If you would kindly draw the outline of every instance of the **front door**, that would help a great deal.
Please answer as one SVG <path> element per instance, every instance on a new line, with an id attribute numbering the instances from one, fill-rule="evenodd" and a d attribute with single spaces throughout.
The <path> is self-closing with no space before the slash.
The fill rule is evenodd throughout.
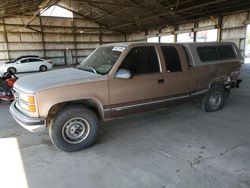
<path id="1" fill-rule="evenodd" d="M 141 47 L 136 47 L 132 48 L 125 58 L 121 65 L 118 69 L 125 69 L 130 71 L 132 75 L 132 79 L 119 79 L 114 77 L 110 78 L 109 83 L 109 90 L 110 104 L 111 112 L 113 117 L 118 116 L 129 114 L 146 110 L 151 107 L 155 100 L 155 99 L 163 96 L 163 87 L 164 81 L 162 71 L 156 50 L 154 46 L 145 46 Z"/>
<path id="2" fill-rule="evenodd" d="M 21 59 L 23 60 L 19 61 L 16 67 L 17 67 L 17 71 L 20 72 L 25 72 L 29 71 L 30 67 L 29 69 L 30 64 L 28 63 L 31 61 L 27 58 L 25 59 Z"/>

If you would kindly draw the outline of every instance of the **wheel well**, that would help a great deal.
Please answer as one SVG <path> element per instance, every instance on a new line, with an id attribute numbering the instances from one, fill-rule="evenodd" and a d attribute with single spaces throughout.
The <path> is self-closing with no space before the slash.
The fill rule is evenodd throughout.
<path id="1" fill-rule="evenodd" d="M 209 88 L 207 89 L 209 89 L 215 85 L 219 85 L 224 86 L 225 80 L 214 80 L 209 84 Z"/>
<path id="2" fill-rule="evenodd" d="M 96 114 L 99 119 L 103 119 L 103 111 L 100 105 L 102 104 L 99 104 L 98 106 L 98 102 L 93 99 L 85 99 L 83 100 L 69 101 L 61 103 L 56 104 L 51 107 L 48 113 L 48 115 L 49 119 L 54 117 L 64 106 L 69 105 L 75 104 L 77 105 L 81 105 L 86 107 L 90 109 Z"/>

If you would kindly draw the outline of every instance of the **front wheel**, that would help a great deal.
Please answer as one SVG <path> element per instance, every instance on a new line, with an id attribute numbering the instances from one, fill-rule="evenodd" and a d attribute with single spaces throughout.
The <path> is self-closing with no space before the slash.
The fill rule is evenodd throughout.
<path id="1" fill-rule="evenodd" d="M 217 111 L 223 108 L 225 103 L 226 94 L 225 89 L 223 86 L 217 85 L 215 85 L 211 87 L 202 101 L 202 110 L 206 112 L 212 112 Z"/>
<path id="2" fill-rule="evenodd" d="M 49 133 L 52 143 L 59 149 L 68 152 L 73 152 L 81 150 L 86 148 L 92 145 L 97 137 L 98 129 L 98 119 L 94 112 L 89 109 L 82 106 L 74 105 L 69 105 L 64 108 L 57 114 L 54 120 L 53 125 L 49 127 Z"/>
<path id="3" fill-rule="evenodd" d="M 9 67 L 7 71 L 13 74 L 14 74 L 18 71 L 13 67 L 10 67 L 10 69 Z"/>

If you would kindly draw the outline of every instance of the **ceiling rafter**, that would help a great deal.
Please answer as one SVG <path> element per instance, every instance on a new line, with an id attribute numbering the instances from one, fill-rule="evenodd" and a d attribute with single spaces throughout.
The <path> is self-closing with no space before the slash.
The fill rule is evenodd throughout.
<path id="1" fill-rule="evenodd" d="M 180 10 L 176 11 L 165 11 L 167 12 L 159 13 L 158 15 L 150 16 L 136 21 L 138 22 L 142 22 L 154 19 L 158 17 L 159 16 L 164 16 L 175 13 L 176 14 L 181 12 L 190 10 L 199 8 L 205 6 L 207 6 L 219 3 L 225 2 L 227 0 L 215 0 L 213 1 L 212 1 L 205 3 L 197 5 L 192 6 L 190 7 L 184 8 Z M 117 29 L 123 27 L 129 26 L 134 24 L 134 22 L 130 22 L 130 23 L 123 24 L 112 27 L 110 28 L 114 29 Z"/>
<path id="2" fill-rule="evenodd" d="M 26 1 L 19 1 L 19 3 L 8 5 L 4 6 L 0 8 L 0 11 L 5 10 L 11 8 L 20 7 L 25 5 L 29 5 L 34 2 L 33 0 L 30 0 Z M 39 1 L 38 2 L 39 4 Z"/>
<path id="3" fill-rule="evenodd" d="M 27 27 L 28 25 L 29 24 L 33 21 L 38 14 L 47 7 L 48 7 L 49 4 L 55 0 L 44 0 L 40 5 L 38 8 L 38 9 L 33 15 L 27 22 L 24 26 Z"/>
<path id="4" fill-rule="evenodd" d="M 142 5 L 142 8 L 145 9 L 145 10 L 150 12 L 154 15 L 158 15 L 155 11 L 149 8 L 144 5 Z M 164 18 L 161 16 L 157 17 L 159 18 L 165 21 L 165 22 L 169 22 L 170 24 L 170 21 L 165 18 Z M 135 0 L 130 0 L 137 5 L 141 4 L 139 3 Z M 178 3 L 179 5 L 179 2 Z"/>
<path id="5" fill-rule="evenodd" d="M 90 17 L 82 14 L 79 12 L 77 12 L 73 10 L 62 5 L 57 4 L 57 6 L 58 6 L 65 9 L 70 11 L 76 15 L 77 15 L 81 17 L 94 22 L 98 24 L 103 28 L 105 29 L 109 29 L 120 33 L 123 34 L 124 34 L 123 32 L 118 30 L 112 29 L 110 29 L 108 25 L 102 23 L 97 21 Z"/>
<path id="6" fill-rule="evenodd" d="M 131 12 L 131 11 L 136 9 L 144 5 L 153 4 L 151 3 L 155 2 L 155 0 L 149 0 L 151 1 L 147 1 L 143 3 L 138 4 L 140 5 L 135 5 L 131 7 L 126 8 L 113 12 L 113 14 L 111 15 L 109 15 L 97 17 L 95 19 L 100 21 L 106 19 L 108 19 L 114 16 L 120 15 L 120 14 L 125 12 L 126 13 Z"/>
<path id="7" fill-rule="evenodd" d="M 57 5 L 73 12 L 76 17 L 83 18 L 97 23 L 99 28 L 108 29 L 122 33 L 129 33 L 151 29 L 155 27 L 163 27 L 167 25 L 174 25 L 202 19 L 209 19 L 211 16 L 216 17 L 222 15 L 230 14 L 235 12 L 250 11 L 250 0 L 236 0 L 232 1 L 228 0 L 213 0 L 209 1 L 201 0 L 50 0 L 25 0 L 2 0 L 0 3 L 0 19 L 17 18 L 20 16 L 24 16 L 28 19 L 23 23 L 22 27 L 27 26 L 25 28 L 32 27 L 32 22 L 35 17 L 39 15 L 41 9 L 45 9 L 53 5 L 57 1 Z M 49 2 L 47 6 L 45 6 L 46 2 Z M 34 26 L 32 29 L 36 29 Z"/>
<path id="8" fill-rule="evenodd" d="M 73 0 L 73 2 L 86 3 L 98 4 L 105 5 L 120 6 L 129 7 L 133 6 L 133 4 L 121 3 L 110 2 L 96 1 L 82 0 Z"/>
<path id="9" fill-rule="evenodd" d="M 109 14 L 112 14 L 112 12 L 108 10 L 106 10 L 106 9 L 101 7 L 97 5 L 95 5 L 91 3 L 87 3 L 87 4 L 100 10 Z M 141 30 L 145 30 L 140 24 L 136 23 L 134 24 L 140 29 L 137 31 Z M 128 20 L 122 17 L 120 19 L 126 22 L 128 22 Z"/>

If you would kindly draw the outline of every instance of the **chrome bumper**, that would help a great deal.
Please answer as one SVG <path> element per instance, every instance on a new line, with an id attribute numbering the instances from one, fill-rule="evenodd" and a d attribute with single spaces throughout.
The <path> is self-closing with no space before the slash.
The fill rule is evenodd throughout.
<path id="1" fill-rule="evenodd" d="M 17 109 L 15 105 L 16 101 L 14 101 L 11 105 L 9 110 L 14 119 L 24 128 L 31 132 L 38 132 L 45 131 L 46 127 L 46 119 L 40 118 L 38 118 L 30 117 L 22 113 Z"/>

